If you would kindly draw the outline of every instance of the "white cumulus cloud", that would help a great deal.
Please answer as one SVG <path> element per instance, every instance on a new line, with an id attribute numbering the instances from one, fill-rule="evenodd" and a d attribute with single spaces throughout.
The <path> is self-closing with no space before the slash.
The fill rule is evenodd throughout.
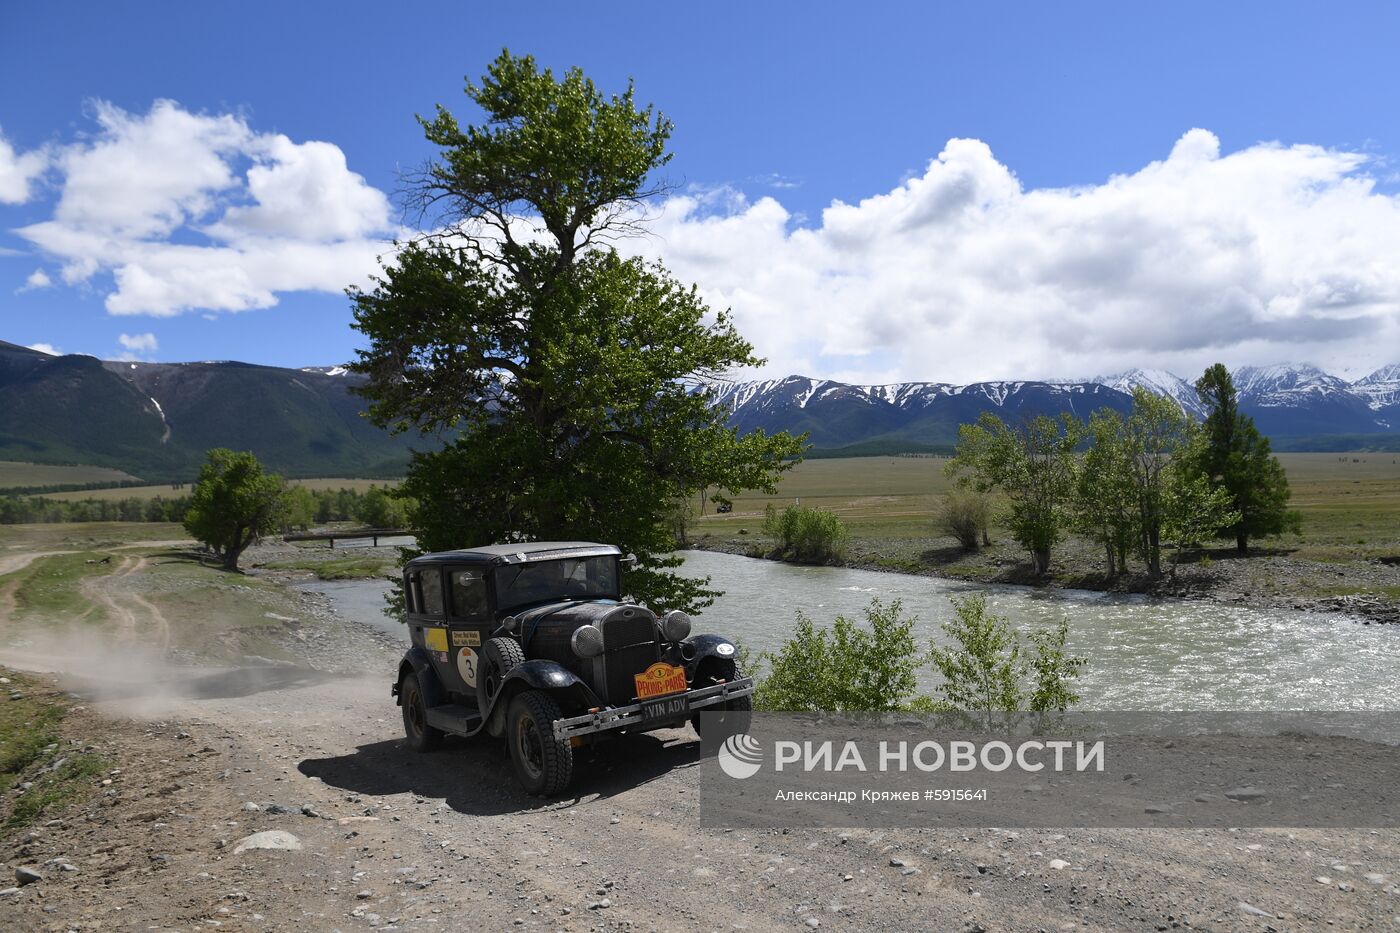
<path id="1" fill-rule="evenodd" d="M 28 349 L 34 350 L 48 355 L 55 356 L 62 355 L 62 351 L 49 343 L 41 342 L 28 345 Z"/>
<path id="2" fill-rule="evenodd" d="M 49 275 L 41 268 L 37 268 L 27 277 L 23 285 L 16 290 L 17 294 L 25 292 L 39 290 L 51 287 L 52 281 Z"/>
<path id="3" fill-rule="evenodd" d="M 118 340 L 119 344 L 127 350 L 134 352 L 153 352 L 158 349 L 158 342 L 156 336 L 152 333 L 148 332 L 143 334 L 129 335 L 124 333 L 119 335 Z"/>
<path id="4" fill-rule="evenodd" d="M 1166 158 L 1101 183 L 1071 188 L 1027 189 L 981 140 L 953 139 L 923 173 L 889 191 L 852 204 L 834 202 L 814 227 L 801 227 L 776 198 L 746 199 L 732 192 L 672 197 L 652 227 L 655 236 L 635 248 L 661 259 L 682 279 L 697 282 L 713 305 L 733 308 L 739 328 L 769 360 L 767 374 L 798 373 L 875 381 L 1087 375 L 1130 366 L 1159 365 L 1191 374 L 1217 358 L 1234 364 L 1302 358 L 1339 367 L 1358 360 L 1390 362 L 1400 348 L 1400 198 L 1377 189 L 1367 156 L 1306 145 L 1260 144 L 1224 155 L 1214 134 L 1195 128 L 1179 138 Z"/>
<path id="5" fill-rule="evenodd" d="M 343 151 L 328 142 L 295 142 L 281 134 L 257 133 L 239 115 L 191 113 L 174 101 L 160 100 L 146 114 L 134 114 L 100 101 L 93 106 L 98 132 L 63 149 L 56 160 L 62 186 L 52 219 L 22 228 L 18 232 L 60 263 L 63 281 L 73 286 L 109 272 L 114 286 L 104 302 L 110 314 L 170 316 L 192 310 L 237 311 L 273 306 L 280 292 L 305 291 L 337 292 L 372 275 L 391 234 L 388 198 L 348 168 Z"/>
<path id="6" fill-rule="evenodd" d="M 0 130 L 0 203 L 20 204 L 29 200 L 35 182 L 48 166 L 49 158 L 47 151 L 40 149 L 22 153 L 18 152 Z"/>

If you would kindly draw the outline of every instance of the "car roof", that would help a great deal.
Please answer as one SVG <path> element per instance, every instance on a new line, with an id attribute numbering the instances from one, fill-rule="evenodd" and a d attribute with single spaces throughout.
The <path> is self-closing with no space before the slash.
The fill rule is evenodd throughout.
<path id="1" fill-rule="evenodd" d="M 617 556 L 622 554 L 618 546 L 591 542 L 570 541 L 566 542 L 532 542 L 509 544 L 498 544 L 460 550 L 437 552 L 421 555 L 409 562 L 408 567 L 431 564 L 458 563 L 497 565 L 582 557 Z"/>

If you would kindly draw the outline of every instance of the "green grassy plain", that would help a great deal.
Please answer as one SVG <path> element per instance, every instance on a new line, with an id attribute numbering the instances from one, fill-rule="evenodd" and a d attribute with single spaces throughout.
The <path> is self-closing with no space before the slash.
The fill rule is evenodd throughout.
<path id="1" fill-rule="evenodd" d="M 804 461 L 783 477 L 776 496 L 749 494 L 736 497 L 731 514 L 715 514 L 711 503 L 692 528 L 696 534 L 733 535 L 743 528 L 751 535 L 759 535 L 764 505 L 800 503 L 836 511 L 846 523 L 853 538 L 910 539 L 938 537 L 934 524 L 937 507 L 953 482 L 946 476 L 947 457 L 880 457 Z M 1400 547 L 1400 454 L 1285 453 L 1278 456 L 1289 476 L 1294 506 L 1303 516 L 1303 534 L 1283 536 L 1281 542 L 1302 557 L 1326 560 L 1353 560 L 1395 554 Z"/>
<path id="2" fill-rule="evenodd" d="M 119 470 L 95 466 L 74 466 L 39 464 L 0 460 L 0 489 L 111 482 L 136 481 L 140 479 Z"/>
<path id="3" fill-rule="evenodd" d="M 179 498 L 190 494 L 191 484 L 187 483 L 179 490 L 168 484 L 88 490 L 81 490 L 44 494 L 43 498 L 57 500 L 84 500 L 88 499 L 113 500 L 135 498 L 144 500 L 158 498 Z M 380 480 L 333 478 L 289 480 L 290 485 L 302 486 L 312 491 L 350 489 L 363 493 L 372 486 L 389 487 L 396 485 L 396 480 Z"/>

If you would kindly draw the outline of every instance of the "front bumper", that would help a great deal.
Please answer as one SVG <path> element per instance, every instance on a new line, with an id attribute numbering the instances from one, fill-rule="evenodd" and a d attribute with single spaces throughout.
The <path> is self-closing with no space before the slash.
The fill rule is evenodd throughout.
<path id="1" fill-rule="evenodd" d="M 638 725 L 643 722 L 642 702 L 623 707 L 610 708 L 558 720 L 553 723 L 554 734 L 558 739 L 563 739 Z M 672 696 L 684 696 L 688 702 L 687 714 L 719 704 L 733 698 L 751 695 L 755 691 L 753 678 L 746 677 Z"/>

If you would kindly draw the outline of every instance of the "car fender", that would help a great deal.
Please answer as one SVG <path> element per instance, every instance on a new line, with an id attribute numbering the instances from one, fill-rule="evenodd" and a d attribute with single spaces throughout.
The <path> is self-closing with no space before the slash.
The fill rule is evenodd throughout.
<path id="1" fill-rule="evenodd" d="M 498 727 L 502 724 L 505 710 L 513 696 L 522 691 L 530 689 L 544 690 L 554 694 L 566 711 L 574 709 L 586 709 L 602 705 L 585 681 L 557 662 L 543 659 L 532 659 L 524 662 L 511 669 L 503 678 L 485 718 Z"/>
<path id="2" fill-rule="evenodd" d="M 411 672 L 418 676 L 426 705 L 435 706 L 445 702 L 445 693 L 438 677 L 432 665 L 431 657 L 425 648 L 415 645 L 408 649 L 400 663 L 398 675 L 393 686 L 392 692 L 396 699 L 399 695 L 399 686 L 405 676 Z"/>
<path id="3" fill-rule="evenodd" d="M 706 633 L 691 636 L 682 642 L 682 656 L 684 660 L 688 679 L 692 680 L 701 663 L 709 658 L 718 658 L 725 661 L 738 662 L 738 649 L 731 640 L 719 635 Z"/>

